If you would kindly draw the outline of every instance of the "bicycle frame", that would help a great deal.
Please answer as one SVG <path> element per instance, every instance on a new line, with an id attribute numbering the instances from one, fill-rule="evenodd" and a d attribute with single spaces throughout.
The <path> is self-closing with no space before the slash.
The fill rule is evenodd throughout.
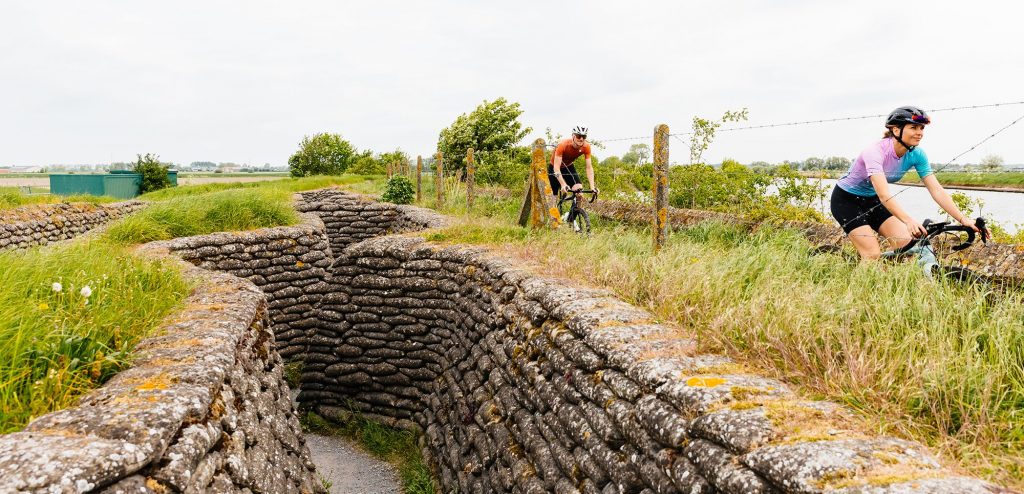
<path id="1" fill-rule="evenodd" d="M 566 223 L 574 225 L 574 229 L 581 233 L 589 233 L 590 229 L 590 222 L 587 212 L 579 205 L 583 195 L 587 193 L 591 194 L 591 198 L 589 202 L 592 203 L 596 200 L 597 192 L 593 190 L 580 189 L 567 194 L 563 191 L 559 191 L 559 195 L 558 208 L 560 213 L 562 212 L 564 203 L 571 201 L 571 203 L 568 215 L 565 219 Z M 573 223 L 581 216 L 585 224 L 585 228 L 578 226 Z"/>
<path id="2" fill-rule="evenodd" d="M 976 236 L 974 230 L 960 225 L 951 225 L 947 222 L 934 223 L 926 219 L 923 224 L 927 232 L 925 236 L 913 240 L 903 247 L 882 253 L 881 257 L 887 259 L 896 258 L 905 255 L 918 255 L 917 265 L 921 267 L 926 277 L 932 278 L 935 271 L 939 270 L 940 266 L 935 252 L 930 242 L 940 235 L 947 233 L 962 232 L 967 233 L 968 237 L 964 242 L 951 248 L 952 251 L 960 251 L 972 245 Z M 977 218 L 975 222 L 981 232 L 981 239 L 985 244 L 989 235 L 983 218 Z"/>

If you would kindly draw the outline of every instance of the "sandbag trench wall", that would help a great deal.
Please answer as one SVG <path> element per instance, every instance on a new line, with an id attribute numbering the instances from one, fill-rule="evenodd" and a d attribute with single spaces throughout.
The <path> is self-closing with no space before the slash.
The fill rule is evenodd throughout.
<path id="1" fill-rule="evenodd" d="M 1024 286 L 1024 245 L 987 243 L 978 241 L 974 246 L 959 252 L 952 252 L 947 249 L 938 249 L 937 253 L 943 263 L 966 267 L 972 271 L 998 282 L 1013 286 Z M 620 201 L 600 200 L 586 206 L 590 212 L 605 218 L 640 225 L 652 225 L 653 209 L 648 205 Z M 755 230 L 760 224 L 733 214 L 668 207 L 668 224 L 673 228 L 680 228 L 711 220 L 742 225 Z M 781 226 L 801 231 L 813 245 L 831 250 L 839 248 L 846 242 L 845 235 L 839 225 L 810 222 L 786 221 Z"/>
<path id="2" fill-rule="evenodd" d="M 325 416 L 345 418 L 354 410 L 389 424 L 426 432 L 424 452 L 435 466 L 443 492 L 613 493 L 820 492 L 831 487 L 837 492 L 999 492 L 999 488 L 948 472 L 914 442 L 860 435 L 844 410 L 830 403 L 800 400 L 781 383 L 748 373 L 725 357 L 695 354 L 695 342 L 675 329 L 655 323 L 650 314 L 617 300 L 610 292 L 578 289 L 519 269 L 479 248 L 434 245 L 414 235 L 393 235 L 349 243 L 357 228 L 335 219 L 351 216 L 352 199 L 334 192 L 307 194 L 304 210 L 323 214 L 328 236 L 338 243 L 326 293 L 316 313 L 321 322 L 305 353 L 299 402 Z M 361 203 L 375 211 L 392 206 Z"/>
<path id="3" fill-rule="evenodd" d="M 323 297 L 335 291 L 327 282 L 334 257 L 332 253 L 365 239 L 400 231 L 417 230 L 444 224 L 444 219 L 435 213 L 417 208 L 378 203 L 365 196 L 342 192 L 335 188 L 295 194 L 294 203 L 300 217 L 299 225 L 245 232 L 221 233 L 170 240 L 163 244 L 170 252 L 199 267 L 226 272 L 252 282 L 266 294 L 270 310 L 271 327 L 275 335 L 277 352 L 286 360 L 300 361 L 308 346 L 314 344 L 320 327 L 319 306 Z"/>
<path id="4" fill-rule="evenodd" d="M 251 283 L 227 274 L 205 271 L 167 255 L 168 262 L 180 264 L 186 277 L 196 283 L 182 310 L 164 322 L 155 335 L 137 345 L 133 365 L 81 399 L 78 406 L 44 415 L 17 432 L 0 436 L 0 493 L 31 492 L 62 493 L 83 492 L 128 493 L 208 492 L 325 493 L 312 464 L 287 384 L 283 381 L 283 362 L 274 351 L 265 295 Z M 164 255 L 166 248 L 155 242 L 142 249 L 152 255 Z"/>
<path id="5" fill-rule="evenodd" d="M 59 204 L 26 206 L 0 212 L 0 251 L 25 248 L 73 238 L 90 230 L 145 207 L 145 203 L 138 201 L 127 201 L 107 204 L 63 203 Z"/>

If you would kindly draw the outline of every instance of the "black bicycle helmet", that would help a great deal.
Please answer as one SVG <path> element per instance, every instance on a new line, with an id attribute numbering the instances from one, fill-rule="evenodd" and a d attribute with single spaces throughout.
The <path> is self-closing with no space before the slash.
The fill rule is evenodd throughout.
<path id="1" fill-rule="evenodd" d="M 886 127 L 901 127 L 907 124 L 919 124 L 926 125 L 930 123 L 930 119 L 924 110 L 914 106 L 902 106 L 892 111 L 889 115 L 886 121 Z"/>

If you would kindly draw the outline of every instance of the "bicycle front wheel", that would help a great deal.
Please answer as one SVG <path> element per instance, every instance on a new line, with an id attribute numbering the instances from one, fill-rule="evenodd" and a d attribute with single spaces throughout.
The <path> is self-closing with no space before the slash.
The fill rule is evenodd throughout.
<path id="1" fill-rule="evenodd" d="M 574 220 L 574 230 L 579 233 L 584 234 L 589 234 L 591 230 L 591 224 L 589 219 L 589 215 L 586 210 L 578 209 L 576 212 L 576 216 Z"/>

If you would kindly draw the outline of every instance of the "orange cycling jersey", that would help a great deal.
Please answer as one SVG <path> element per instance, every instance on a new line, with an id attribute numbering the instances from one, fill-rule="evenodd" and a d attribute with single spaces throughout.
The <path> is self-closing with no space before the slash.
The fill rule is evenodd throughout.
<path id="1" fill-rule="evenodd" d="M 554 156 L 562 156 L 562 161 L 561 162 L 563 166 L 569 166 L 581 155 L 585 155 L 586 159 L 591 157 L 591 148 L 589 143 L 585 143 L 582 147 L 578 149 L 572 145 L 572 138 L 561 141 L 555 150 L 552 159 L 552 165 L 554 162 Z"/>

